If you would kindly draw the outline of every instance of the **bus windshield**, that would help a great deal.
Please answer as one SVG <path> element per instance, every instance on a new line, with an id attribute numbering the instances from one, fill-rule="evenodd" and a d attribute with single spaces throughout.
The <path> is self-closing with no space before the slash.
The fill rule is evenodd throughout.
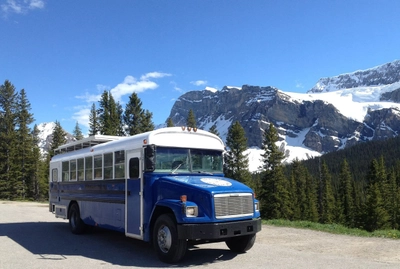
<path id="1" fill-rule="evenodd" d="M 186 173 L 222 173 L 223 167 L 222 151 L 199 149 L 169 148 L 167 147 L 156 147 L 156 166 L 154 172 Z"/>

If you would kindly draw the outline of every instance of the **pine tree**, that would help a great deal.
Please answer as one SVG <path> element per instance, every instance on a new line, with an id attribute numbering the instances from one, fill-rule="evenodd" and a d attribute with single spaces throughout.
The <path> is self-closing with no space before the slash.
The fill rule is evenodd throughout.
<path id="1" fill-rule="evenodd" d="M 245 135 L 245 131 L 237 120 L 234 124 L 232 124 L 228 131 L 228 134 L 226 140 L 226 144 L 229 149 L 225 154 L 224 157 L 225 162 L 224 167 L 224 172 L 226 176 L 237 180 L 246 183 L 251 179 L 251 175 L 248 169 L 248 155 L 243 154 L 247 148 L 247 139 Z"/>
<path id="2" fill-rule="evenodd" d="M 129 98 L 129 102 L 127 103 L 123 117 L 125 125 L 127 126 L 127 134 L 132 136 L 138 134 L 154 129 L 154 126 L 151 120 L 152 115 L 150 112 L 142 110 L 142 103 L 136 93 L 132 93 L 132 94 Z"/>
<path id="3" fill-rule="evenodd" d="M 367 183 L 368 181 L 366 200 L 364 212 L 365 216 L 365 229 L 369 231 L 373 231 L 379 229 L 390 228 L 390 218 L 382 192 L 386 179 L 386 174 L 384 170 L 383 163 L 383 159 L 379 162 L 374 158 L 370 165 L 370 167 L 367 176 Z"/>
<path id="4" fill-rule="evenodd" d="M 31 106 L 27 98 L 26 93 L 23 88 L 17 96 L 17 104 L 16 117 L 17 128 L 16 133 L 18 142 L 20 142 L 16 144 L 17 151 L 16 162 L 16 167 L 20 166 L 20 178 L 18 178 L 20 183 L 20 189 L 18 186 L 17 188 L 20 198 L 24 199 L 28 196 L 32 196 L 32 190 L 33 186 L 32 179 L 32 175 L 34 171 L 34 165 L 38 160 L 38 156 L 34 155 L 33 149 L 38 146 L 33 139 L 31 131 L 29 125 L 33 123 L 34 120 L 32 112 L 30 114 Z"/>
<path id="5" fill-rule="evenodd" d="M 277 145 L 276 144 L 279 140 L 279 136 L 277 131 L 273 124 L 271 122 L 268 129 L 264 131 L 263 149 L 264 151 L 262 155 L 261 155 L 263 159 L 263 169 L 267 171 L 272 170 L 274 170 L 276 166 L 281 165 L 281 163 L 284 158 L 284 153 L 280 151 Z"/>
<path id="6" fill-rule="evenodd" d="M 193 111 L 191 108 L 188 113 L 187 122 L 186 121 L 187 127 L 195 128 L 197 127 L 196 122 L 195 116 Z"/>
<path id="7" fill-rule="evenodd" d="M 348 163 L 345 158 L 342 164 L 340 173 L 339 178 L 339 190 L 340 212 L 343 216 L 340 218 L 344 220 L 344 224 L 349 227 L 354 227 L 355 223 L 355 207 L 353 193 L 354 193 L 353 186 L 352 182 L 353 182 L 350 171 Z"/>
<path id="8" fill-rule="evenodd" d="M 174 124 L 171 118 L 168 118 L 167 123 L 167 127 L 174 127 Z"/>
<path id="9" fill-rule="evenodd" d="M 17 150 L 16 146 L 17 142 L 16 130 L 17 113 L 17 94 L 14 85 L 12 85 L 10 81 L 6 80 L 3 85 L 0 86 L 0 198 L 5 199 L 14 199 L 17 195 L 14 190 L 21 188 L 21 182 L 16 181 L 20 178 L 20 167 L 16 166 L 16 160 Z"/>
<path id="10" fill-rule="evenodd" d="M 96 135 L 100 132 L 99 120 L 95 103 L 93 103 L 90 111 L 89 120 L 89 136 L 93 136 Z"/>
<path id="11" fill-rule="evenodd" d="M 120 124 L 121 126 L 121 120 L 119 114 L 118 107 L 111 93 L 104 91 L 99 102 L 99 108 L 97 112 L 99 120 L 100 129 L 100 133 L 104 135 L 118 135 Z"/>
<path id="12" fill-rule="evenodd" d="M 210 127 L 209 132 L 214 134 L 218 136 L 219 137 L 220 135 L 217 129 L 216 123 L 215 123 Z"/>
<path id="13" fill-rule="evenodd" d="M 268 179 L 267 184 L 262 185 L 263 191 L 263 197 L 261 197 L 261 202 L 263 206 L 261 208 L 262 217 L 268 219 L 291 219 L 293 215 L 292 207 L 290 198 L 289 187 L 289 182 L 284 174 L 281 166 L 277 166 L 274 170 L 268 173 Z M 265 179 L 262 180 L 265 182 Z"/>
<path id="14" fill-rule="evenodd" d="M 146 132 L 154 130 L 154 123 L 152 122 L 152 118 L 153 114 L 148 110 L 145 110 L 143 116 L 142 115 L 141 129 L 141 133 Z"/>
<path id="15" fill-rule="evenodd" d="M 124 112 L 121 104 L 118 101 L 117 106 L 117 110 L 118 116 L 117 116 L 119 120 L 118 119 L 119 124 L 117 128 L 117 136 L 126 136 L 125 127 L 123 117 L 123 112 Z"/>
<path id="16" fill-rule="evenodd" d="M 365 229 L 371 232 L 380 229 L 386 229 L 390 227 L 389 221 L 390 217 L 388 213 L 385 209 L 383 200 L 377 183 L 373 183 L 368 189 L 366 205 L 365 212 Z"/>
<path id="17" fill-rule="evenodd" d="M 53 155 L 54 157 L 54 150 L 58 148 L 60 146 L 66 143 L 66 133 L 61 126 L 60 122 L 56 121 L 55 124 L 55 126 L 53 130 L 52 137 L 53 137 L 52 140 L 50 152 L 50 159 Z"/>
<path id="18" fill-rule="evenodd" d="M 390 218 L 390 225 L 392 229 L 397 229 L 399 228 L 398 224 L 399 220 L 398 213 L 399 215 L 399 188 L 396 181 L 396 173 L 393 167 L 392 169 L 388 176 L 389 180 L 388 181 L 389 190 L 387 200 L 389 202 L 387 210 L 388 213 Z"/>
<path id="19" fill-rule="evenodd" d="M 73 131 L 73 135 L 76 139 L 77 140 L 82 140 L 84 137 L 81 130 L 81 129 L 79 125 L 77 121 Z"/>
<path id="20" fill-rule="evenodd" d="M 317 202 L 316 183 L 314 179 L 310 174 L 307 169 L 305 169 L 306 181 L 306 197 L 308 197 L 308 201 L 306 209 L 304 213 L 304 218 L 309 221 L 316 222 L 317 222 L 319 218 L 318 211 Z"/>
<path id="21" fill-rule="evenodd" d="M 322 163 L 321 171 L 322 193 L 322 197 L 319 212 L 320 212 L 320 222 L 329 224 L 334 223 L 335 219 L 336 211 L 336 202 L 333 194 L 332 187 L 332 179 L 327 166 L 325 162 Z"/>
<path id="22" fill-rule="evenodd" d="M 32 133 L 32 139 L 34 145 L 32 151 L 34 161 L 32 165 L 32 172 L 31 192 L 30 196 L 35 200 L 40 200 L 48 196 L 48 170 L 49 172 L 48 166 L 44 166 L 45 161 L 42 158 L 38 144 L 39 142 L 39 129 L 35 123 Z M 46 173 L 44 177 L 42 176 L 43 172 L 42 169 Z"/>
<path id="23" fill-rule="evenodd" d="M 290 203 L 290 198 L 288 189 L 289 187 L 289 182 L 286 177 L 285 177 L 281 168 L 281 162 L 284 156 L 283 154 L 276 145 L 279 139 L 277 131 L 271 123 L 269 129 L 265 131 L 263 145 L 264 152 L 261 156 L 263 157 L 263 167 L 264 171 L 261 183 L 262 189 L 260 194 L 259 194 L 261 202 L 264 205 L 261 212 L 264 218 L 290 218 L 293 214 L 293 212 Z"/>
<path id="24" fill-rule="evenodd" d="M 291 196 L 293 208 L 293 220 L 305 220 L 306 218 L 305 213 L 308 207 L 309 207 L 307 195 L 306 191 L 307 187 L 307 172 L 305 168 L 300 161 L 296 160 L 293 163 L 291 174 L 291 188 L 293 192 Z"/>

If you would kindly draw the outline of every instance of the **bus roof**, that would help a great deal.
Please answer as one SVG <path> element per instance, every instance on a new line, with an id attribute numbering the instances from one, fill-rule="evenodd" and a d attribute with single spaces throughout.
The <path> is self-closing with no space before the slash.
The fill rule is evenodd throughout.
<path id="1" fill-rule="evenodd" d="M 61 155 L 76 155 L 72 152 L 86 148 L 89 148 L 83 152 L 92 152 L 100 154 L 108 151 L 121 150 L 127 150 L 141 148 L 148 144 L 153 144 L 157 146 L 207 149 L 224 150 L 224 143 L 219 137 L 207 131 L 184 127 L 168 127 L 132 136 L 127 137 L 99 135 L 93 136 L 61 146 L 55 150 L 58 154 L 63 153 L 70 153 Z"/>
<path id="2" fill-rule="evenodd" d="M 115 136 L 101 135 L 100 135 L 96 135 L 94 136 L 90 136 L 86 138 L 72 142 L 63 145 L 55 149 L 55 155 L 59 154 L 74 151 L 85 148 L 91 147 L 99 144 L 117 140 L 118 140 L 124 137 Z"/>

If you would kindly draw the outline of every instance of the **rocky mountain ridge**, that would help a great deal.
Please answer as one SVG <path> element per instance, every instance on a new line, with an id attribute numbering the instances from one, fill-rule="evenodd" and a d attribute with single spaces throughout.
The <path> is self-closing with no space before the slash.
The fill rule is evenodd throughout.
<path id="1" fill-rule="evenodd" d="M 263 133 L 271 121 L 277 128 L 280 135 L 280 145 L 285 152 L 288 160 L 293 159 L 294 148 L 300 148 L 310 151 L 309 156 L 321 154 L 333 151 L 365 141 L 385 139 L 399 135 L 400 129 L 400 61 L 396 61 L 378 67 L 334 77 L 321 79 L 311 90 L 304 94 L 285 92 L 273 87 L 265 87 L 245 85 L 241 87 L 225 87 L 218 91 L 205 90 L 188 92 L 182 95 L 175 103 L 170 113 L 170 117 L 176 126 L 185 125 L 189 109 L 194 111 L 199 128 L 207 130 L 215 123 L 222 138 L 225 139 L 229 126 L 238 120 L 245 130 L 248 140 L 248 147 L 261 147 Z"/>

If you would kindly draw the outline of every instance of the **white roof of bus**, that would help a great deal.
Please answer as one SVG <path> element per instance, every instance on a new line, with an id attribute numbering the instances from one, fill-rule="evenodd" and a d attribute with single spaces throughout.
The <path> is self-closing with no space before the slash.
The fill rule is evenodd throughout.
<path id="1" fill-rule="evenodd" d="M 101 135 L 96 135 L 94 136 L 90 136 L 86 138 L 79 140 L 75 141 L 62 145 L 55 150 L 55 153 L 58 154 L 77 150 L 94 146 L 99 144 L 117 140 L 124 138 L 124 137 L 115 136 Z"/>
<path id="2" fill-rule="evenodd" d="M 77 155 L 88 153 L 99 154 L 121 150 L 128 150 L 140 148 L 147 144 L 151 145 L 171 147 L 190 148 L 212 149 L 224 151 L 224 143 L 219 137 L 207 131 L 190 129 L 181 127 L 168 127 L 128 137 L 108 136 L 101 136 L 87 137 L 85 141 L 86 145 L 90 143 L 90 138 L 94 138 L 94 141 L 98 143 L 88 147 L 79 147 L 79 141 L 64 145 L 56 149 L 72 149 L 68 151 L 65 150 L 66 153 L 54 156 L 53 159 L 62 159 L 65 157 L 70 157 L 73 155 Z M 107 138 L 109 138 L 107 143 Z"/>

